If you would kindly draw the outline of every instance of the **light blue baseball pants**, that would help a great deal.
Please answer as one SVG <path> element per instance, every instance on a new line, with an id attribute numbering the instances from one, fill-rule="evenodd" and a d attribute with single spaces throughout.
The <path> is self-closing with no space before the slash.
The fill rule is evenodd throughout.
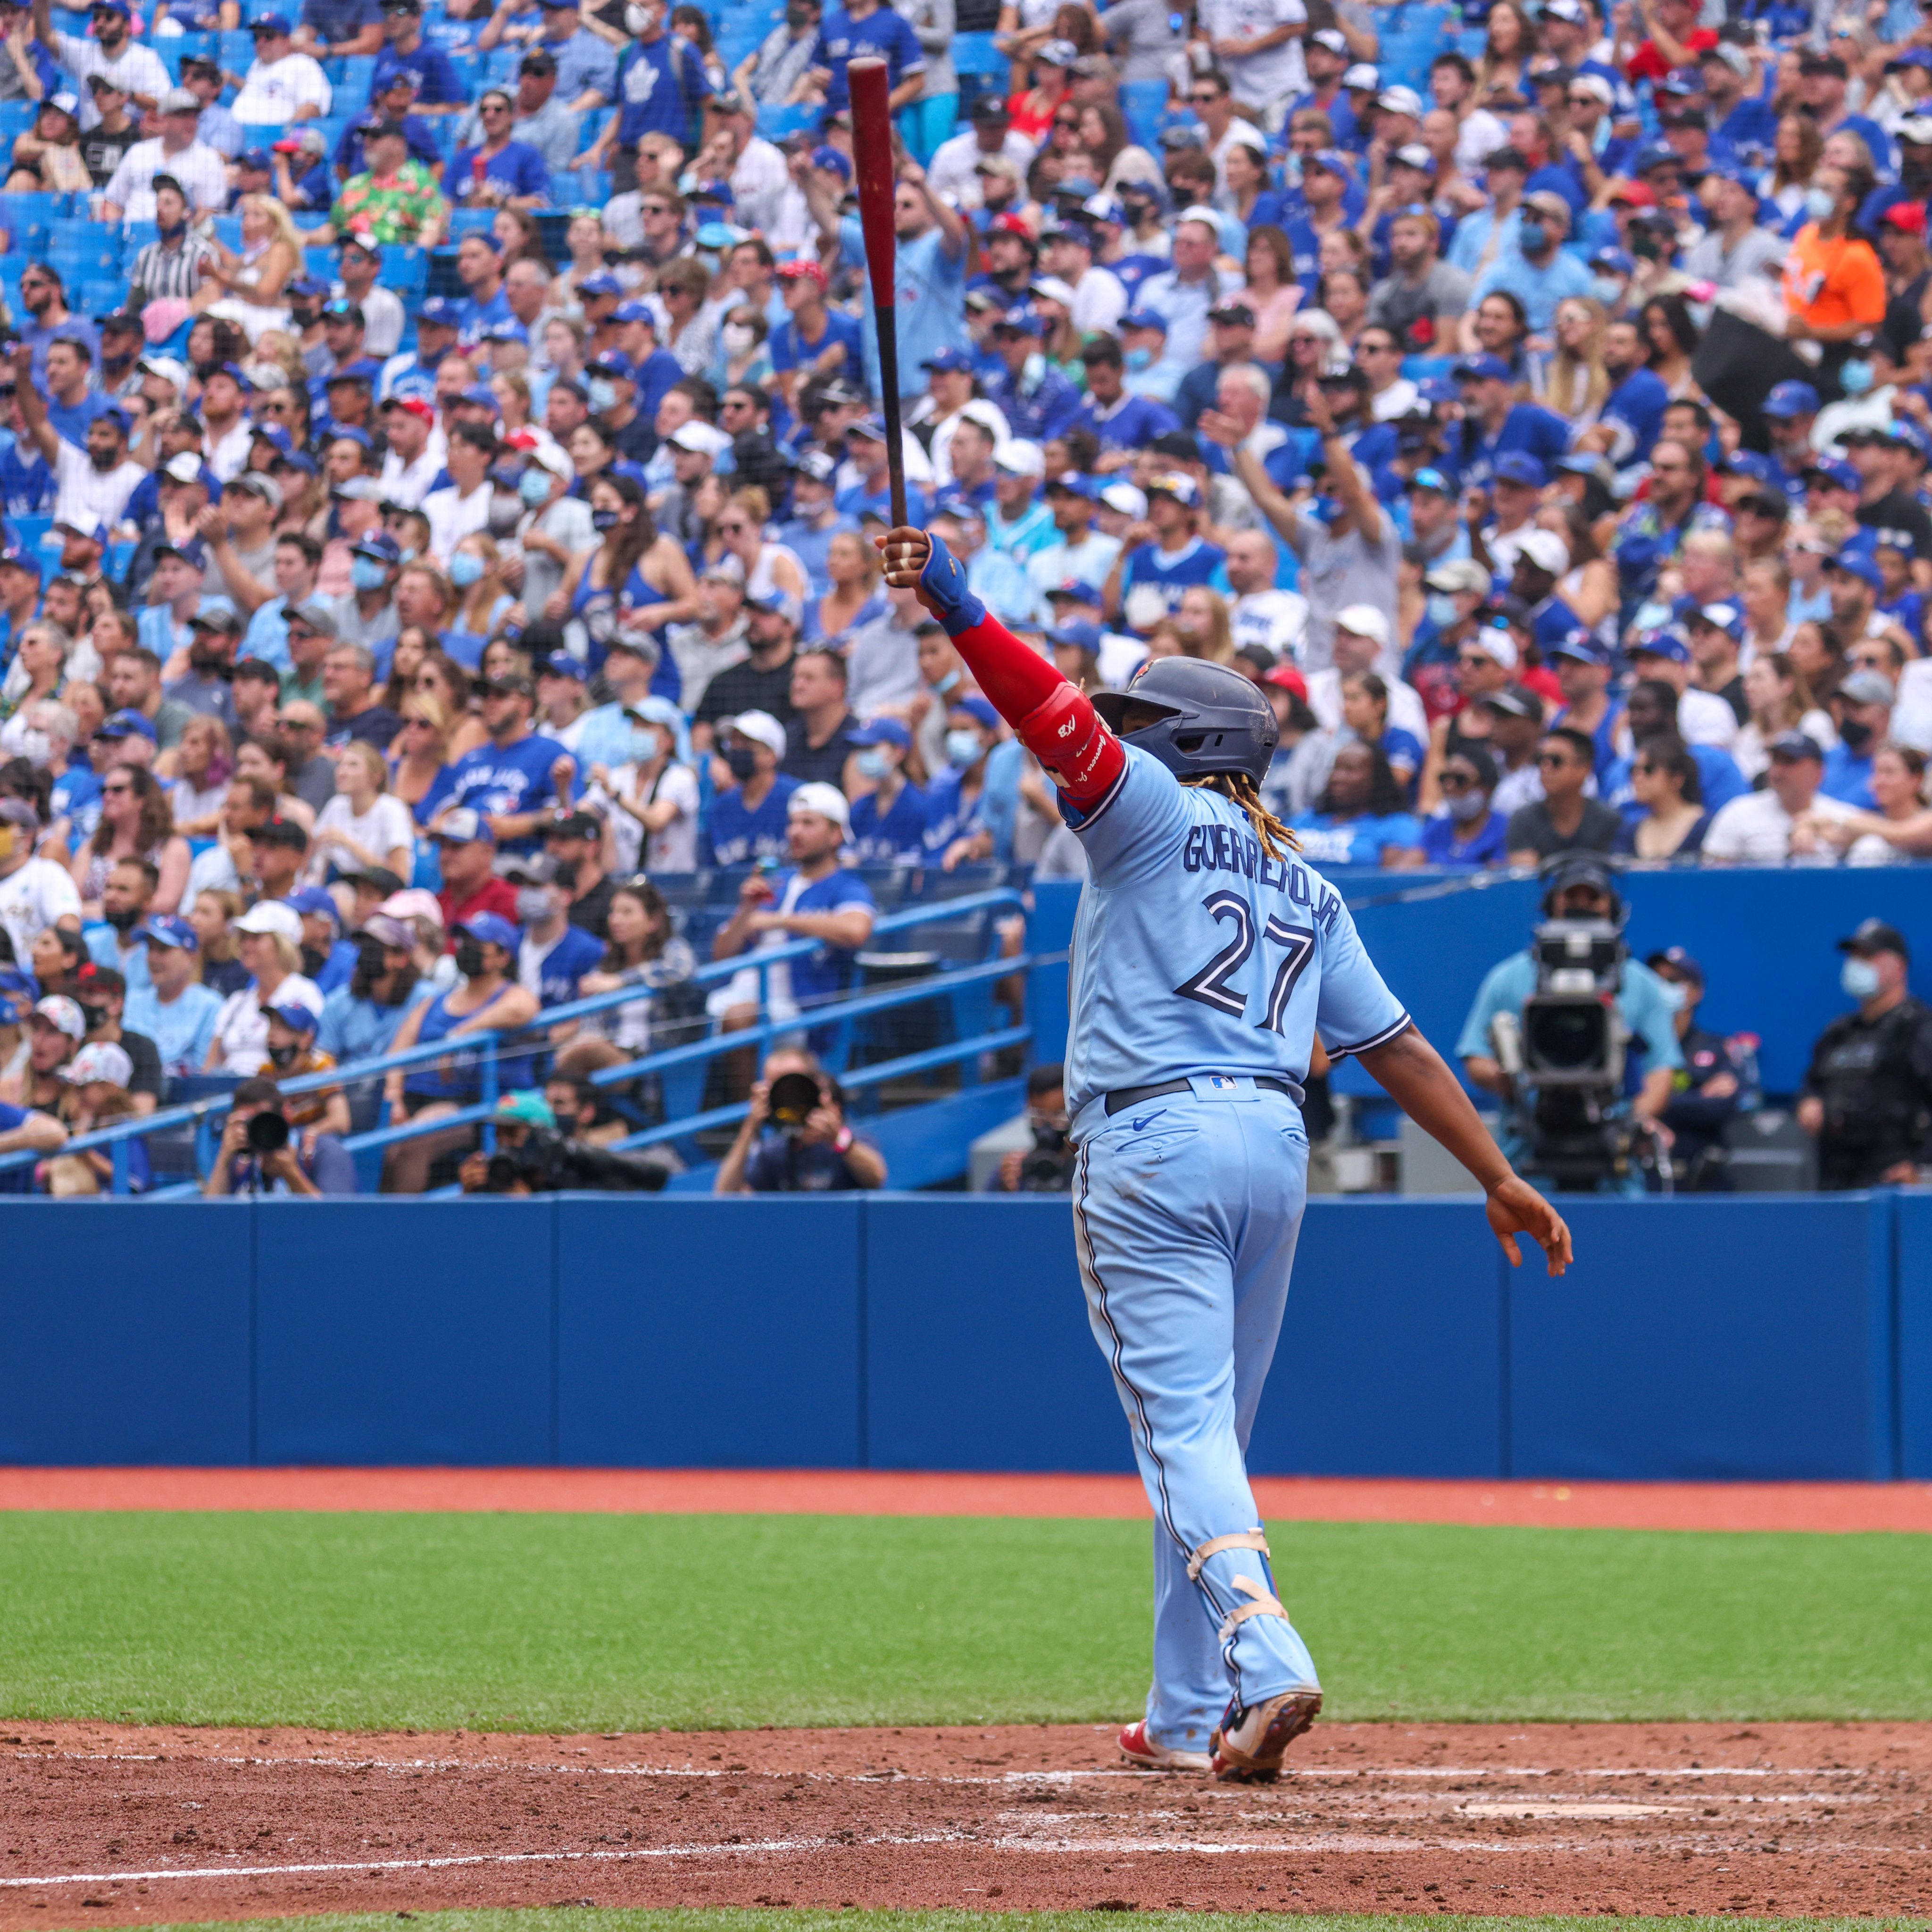
<path id="1" fill-rule="evenodd" d="M 1097 1102 L 1082 1109 L 1073 1201 L 1078 1250 L 1093 1331 L 1112 1370 L 1156 1520 L 1154 1674 L 1146 1711 L 1148 1736 L 1166 1748 L 1204 1751 L 1231 1696 L 1245 1706 L 1318 1682 L 1307 1648 L 1280 1607 L 1266 1554 L 1250 1546 L 1218 1548 L 1190 1566 L 1204 1545 L 1261 1528 L 1244 1457 L 1279 1334 L 1306 1195 L 1308 1144 L 1298 1109 L 1287 1096 L 1245 1083 L 1239 1097 L 1208 1099 L 1185 1093 L 1160 1096 L 1108 1118 Z"/>

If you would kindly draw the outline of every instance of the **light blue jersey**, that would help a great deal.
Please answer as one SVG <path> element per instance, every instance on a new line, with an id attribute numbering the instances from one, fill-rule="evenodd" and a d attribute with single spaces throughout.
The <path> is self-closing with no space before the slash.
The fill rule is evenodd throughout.
<path id="1" fill-rule="evenodd" d="M 1244 1459 L 1278 1334 L 1305 1202 L 1309 1146 L 1299 1106 L 1317 1029 L 1334 1054 L 1369 1049 L 1400 1034 L 1409 1018 L 1367 958 L 1340 896 L 1299 857 L 1269 858 L 1242 811 L 1214 791 L 1183 784 L 1152 756 L 1129 745 L 1120 779 L 1090 814 L 1061 807 L 1084 844 L 1090 869 L 1076 921 L 1066 1088 L 1079 1153 L 1072 1190 L 1077 1249 L 1092 1332 L 1109 1364 L 1154 1515 L 1155 1665 L 1146 1708 L 1145 1735 L 1158 1748 L 1205 1755 L 1225 1705 L 1239 1711 L 1318 1689 L 1315 1664 L 1280 1601 Z"/>
<path id="2" fill-rule="evenodd" d="M 1332 1058 L 1376 1046 L 1400 1034 L 1409 1018 L 1366 955 L 1340 896 L 1301 859 L 1269 859 L 1240 808 L 1208 788 L 1183 785 L 1153 757 L 1129 745 L 1124 772 L 1114 789 L 1085 819 L 1062 806 L 1087 850 L 1090 876 L 1077 916 L 1072 953 L 1073 1028 L 1066 1053 L 1066 1098 L 1073 1114 L 1098 1095 L 1187 1076 L 1269 1075 L 1304 1086 L 1317 1028 Z"/>

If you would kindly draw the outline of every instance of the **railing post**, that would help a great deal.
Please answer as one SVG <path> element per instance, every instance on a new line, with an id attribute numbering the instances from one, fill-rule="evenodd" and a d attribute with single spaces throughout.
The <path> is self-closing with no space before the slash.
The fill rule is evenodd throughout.
<path id="1" fill-rule="evenodd" d="M 112 1168 L 112 1191 L 116 1196 L 126 1196 L 130 1190 L 130 1138 L 124 1138 L 113 1143 L 111 1150 Z"/>
<path id="2" fill-rule="evenodd" d="M 500 1099 L 498 1051 L 501 1035 L 491 1034 L 482 1069 L 481 1100 L 494 1114 Z M 494 1118 L 488 1118 L 482 1123 L 482 1148 L 484 1154 L 494 1155 L 497 1150 Z"/>

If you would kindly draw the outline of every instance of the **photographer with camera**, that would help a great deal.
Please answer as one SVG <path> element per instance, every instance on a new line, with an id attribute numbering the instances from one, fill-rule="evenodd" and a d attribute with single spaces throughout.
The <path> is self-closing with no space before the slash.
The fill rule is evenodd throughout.
<path id="1" fill-rule="evenodd" d="M 1060 1063 L 1037 1066 L 1028 1074 L 1027 1084 L 1027 1120 L 1034 1141 L 1030 1150 L 1012 1150 L 1003 1156 L 988 1191 L 1046 1193 L 1070 1191 L 1076 1151 L 1068 1141 L 1069 1114 L 1064 1091 L 1064 1072 Z"/>
<path id="2" fill-rule="evenodd" d="M 1542 918 L 1530 947 L 1500 962 L 1486 975 L 1456 1046 L 1468 1081 L 1502 1099 L 1506 1111 L 1498 1145 L 1526 1175 L 1564 1190 L 1642 1192 L 1645 1167 L 1670 1170 L 1657 1156 L 1672 1140 L 1662 1120 L 1683 1062 L 1676 1022 L 1680 999 L 1648 967 L 1630 958 L 1622 934 L 1626 914 L 1609 863 L 1592 853 L 1558 854 L 1545 865 Z M 1632 1045 L 1642 1048 L 1641 1073 L 1630 1060 Z"/>
<path id="3" fill-rule="evenodd" d="M 239 1083 L 217 1154 L 202 1189 L 205 1198 L 237 1195 L 277 1194 L 311 1198 L 356 1194 L 358 1188 L 353 1160 L 339 1138 L 321 1134 L 308 1150 L 292 1135 L 278 1086 L 272 1079 L 253 1076 Z"/>
<path id="4" fill-rule="evenodd" d="M 562 1191 L 656 1192 L 662 1190 L 679 1163 L 664 1150 L 654 1149 L 637 1154 L 617 1153 L 565 1134 L 544 1093 L 532 1089 L 513 1092 L 501 1100 L 494 1118 L 498 1146 L 494 1154 L 478 1150 L 466 1156 L 458 1172 L 464 1193 L 520 1196 Z"/>
<path id="5" fill-rule="evenodd" d="M 782 1192 L 872 1190 L 886 1184 L 886 1165 L 875 1147 L 855 1133 L 844 1119 L 842 1094 L 814 1054 L 800 1048 L 779 1047 L 769 1055 L 751 1097 L 749 1113 L 718 1170 L 714 1190 L 718 1195 Z"/>

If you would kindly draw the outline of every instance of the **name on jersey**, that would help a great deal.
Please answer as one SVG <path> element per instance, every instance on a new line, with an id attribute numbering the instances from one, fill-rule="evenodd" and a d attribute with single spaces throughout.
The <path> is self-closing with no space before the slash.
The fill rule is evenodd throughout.
<path id="1" fill-rule="evenodd" d="M 1219 822 L 1191 826 L 1184 845 L 1182 865 L 1188 873 L 1219 870 L 1234 873 L 1284 893 L 1292 904 L 1310 909 L 1310 916 L 1331 933 L 1342 906 L 1338 896 L 1293 859 L 1273 860 L 1252 835 L 1240 832 L 1231 825 Z"/>

